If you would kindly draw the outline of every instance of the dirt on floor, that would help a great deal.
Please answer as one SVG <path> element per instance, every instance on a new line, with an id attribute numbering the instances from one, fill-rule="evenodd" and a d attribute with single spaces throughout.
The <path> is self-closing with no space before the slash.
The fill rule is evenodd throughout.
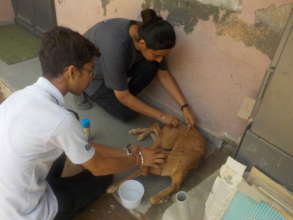
<path id="1" fill-rule="evenodd" d="M 106 194 L 102 196 L 89 207 L 81 213 L 78 217 L 74 218 L 74 220 L 129 220 L 137 220 L 129 212 L 128 210 L 121 206 L 119 202 L 110 194 Z M 64 177 L 68 177 L 73 176 L 77 174 L 83 170 L 81 166 L 73 164 L 67 158 L 63 171 L 62 176 Z"/>
<path id="2" fill-rule="evenodd" d="M 99 199 L 73 220 L 133 220 L 160 220 L 164 212 L 172 203 L 170 200 L 168 203 L 155 206 L 151 207 L 145 215 L 139 214 L 136 219 L 129 211 L 122 207 L 112 195 L 106 194 Z M 201 182 L 202 180 L 206 178 L 217 169 L 220 167 L 220 166 L 226 159 L 230 152 L 217 151 L 212 154 L 202 165 L 197 171 L 197 175 L 188 175 L 182 188 L 182 190 L 188 191 L 190 189 Z M 83 169 L 79 166 L 74 165 L 67 161 L 64 169 L 63 176 L 70 176 L 74 175 Z M 0 105 L 12 92 L 0 79 Z M 134 213 L 136 217 L 137 213 Z"/>
<path id="3" fill-rule="evenodd" d="M 73 219 L 76 220 L 135 220 L 161 220 L 163 214 L 168 207 L 173 204 L 171 200 L 166 203 L 159 205 L 152 206 L 144 216 L 138 213 L 131 213 L 120 205 L 115 198 L 111 195 L 105 194 L 82 213 L 77 217 Z M 225 148 L 220 150 L 216 150 L 213 154 L 212 153 L 197 171 L 195 175 L 189 174 L 186 178 L 184 185 L 182 186 L 182 190 L 188 191 L 209 176 L 223 164 L 226 160 L 229 155 L 231 155 L 231 149 Z M 64 176 L 69 176 L 74 174 L 78 170 L 72 166 L 76 166 L 67 161 L 65 168 L 66 172 L 63 173 Z M 135 219 L 134 215 L 137 216 Z"/>
<path id="4" fill-rule="evenodd" d="M 82 213 L 77 217 L 73 219 L 76 220 L 98 220 L 96 219 L 105 220 L 136 220 L 127 210 L 120 205 L 112 195 L 106 194 L 105 194 L 94 203 Z"/>

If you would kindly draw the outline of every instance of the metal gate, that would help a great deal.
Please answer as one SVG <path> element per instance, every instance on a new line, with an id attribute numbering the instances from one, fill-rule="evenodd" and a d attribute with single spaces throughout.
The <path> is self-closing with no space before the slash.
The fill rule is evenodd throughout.
<path id="1" fill-rule="evenodd" d="M 20 25 L 23 26 L 28 29 L 32 32 L 38 35 L 50 29 L 55 26 L 56 26 L 56 18 L 54 0 L 12 0 L 13 7 L 15 12 L 15 22 Z"/>
<path id="2" fill-rule="evenodd" d="M 293 11 L 292 11 L 279 46 L 264 80 L 252 117 L 254 119 L 251 125 L 246 131 L 240 144 L 236 156 L 238 160 L 250 166 L 255 166 L 278 182 L 282 184 L 293 192 Z"/>

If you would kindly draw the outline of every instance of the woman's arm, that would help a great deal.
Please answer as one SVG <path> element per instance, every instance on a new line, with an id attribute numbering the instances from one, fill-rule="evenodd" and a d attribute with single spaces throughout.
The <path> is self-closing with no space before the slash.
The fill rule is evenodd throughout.
<path id="1" fill-rule="evenodd" d="M 163 123 L 169 125 L 176 126 L 179 124 L 179 120 L 174 116 L 170 114 L 161 112 L 159 110 L 148 105 L 135 96 L 130 93 L 129 90 L 124 90 L 122 91 L 118 90 L 114 90 L 114 93 L 119 102 L 131 109 L 146 116 L 147 116 L 162 122 Z"/>
<path id="2" fill-rule="evenodd" d="M 194 126 L 196 121 L 195 118 L 191 112 L 190 107 L 189 109 L 188 103 L 186 99 L 180 89 L 176 81 L 172 75 L 166 70 L 159 70 L 157 74 L 157 77 L 160 83 L 175 100 L 180 106 L 181 111 L 182 111 L 187 124 L 192 127 L 193 126 Z"/>
<path id="3" fill-rule="evenodd" d="M 167 91 L 176 101 L 180 106 L 181 106 L 188 103 L 187 102 L 178 85 L 176 81 L 172 75 L 166 70 L 159 70 L 157 74 L 157 77 L 159 81 L 162 85 Z"/>

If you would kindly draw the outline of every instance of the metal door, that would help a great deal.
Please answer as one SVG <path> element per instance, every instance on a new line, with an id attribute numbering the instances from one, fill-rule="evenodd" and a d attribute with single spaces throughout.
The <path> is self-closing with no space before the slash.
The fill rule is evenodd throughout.
<path id="1" fill-rule="evenodd" d="M 52 27 L 56 26 L 56 20 L 54 0 L 12 0 L 13 6 L 15 13 L 15 22 L 20 25 L 25 27 L 27 29 L 36 34 L 40 34 L 52 28 Z"/>
<path id="2" fill-rule="evenodd" d="M 289 190 L 293 191 L 293 103 L 293 12 L 291 14 L 278 49 L 275 55 L 268 72 L 256 105 L 254 112 L 254 119 L 250 127 L 246 132 L 241 143 L 236 158 L 250 166 L 255 166 L 277 181 L 286 186 Z"/>

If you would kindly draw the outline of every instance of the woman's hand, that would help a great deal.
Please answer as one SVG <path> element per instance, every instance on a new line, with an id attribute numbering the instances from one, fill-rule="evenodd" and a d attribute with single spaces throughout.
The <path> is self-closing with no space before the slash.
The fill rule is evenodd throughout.
<path id="1" fill-rule="evenodd" d="M 163 113 L 160 118 L 160 120 L 163 124 L 168 125 L 174 127 L 178 127 L 180 123 L 180 120 L 175 116 L 167 113 Z"/>
<path id="2" fill-rule="evenodd" d="M 193 128 L 196 124 L 196 119 L 195 117 L 191 112 L 189 108 L 190 107 L 186 107 L 182 109 L 184 118 L 185 118 L 185 121 L 187 125 L 189 128 Z"/>
<path id="3" fill-rule="evenodd" d="M 143 160 L 143 164 L 141 165 L 149 167 L 159 168 L 159 165 L 164 163 L 165 162 L 166 154 L 159 148 L 144 147 L 140 147 L 140 151 L 142 154 Z"/>

